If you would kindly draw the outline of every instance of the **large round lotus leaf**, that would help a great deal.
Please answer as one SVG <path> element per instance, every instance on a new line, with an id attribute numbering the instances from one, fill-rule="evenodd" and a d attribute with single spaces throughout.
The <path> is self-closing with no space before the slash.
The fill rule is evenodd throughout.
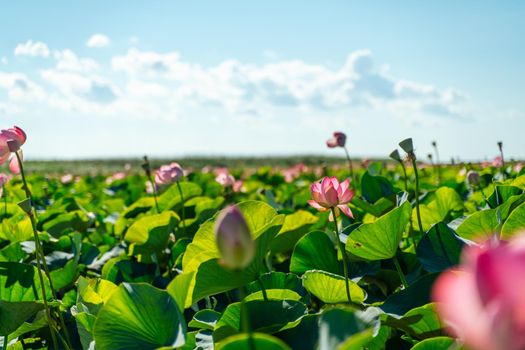
<path id="1" fill-rule="evenodd" d="M 409 221 L 411 209 L 409 202 L 405 202 L 404 204 L 382 216 L 376 221 L 372 223 L 362 225 L 350 233 L 346 243 L 346 250 L 356 256 L 366 260 L 377 260 L 388 259 L 394 257 L 398 248 L 400 241 Z"/>
<path id="2" fill-rule="evenodd" d="M 94 327 L 94 338 L 97 350 L 112 349 L 153 349 L 165 346 L 175 347 L 184 345 L 186 334 L 186 324 L 173 298 L 166 292 L 147 284 L 133 284 L 123 283 L 111 296 L 99 312 Z"/>
<path id="3" fill-rule="evenodd" d="M 7 335 L 14 331 L 26 321 L 30 317 L 44 308 L 42 300 L 42 290 L 37 268 L 31 265 L 13 262 L 0 262 L 0 335 Z M 49 282 L 44 273 L 43 275 L 45 288 L 46 292 L 46 300 L 51 298 Z"/>
<path id="4" fill-rule="evenodd" d="M 344 277 L 319 270 L 312 270 L 306 272 L 303 276 L 304 286 L 308 291 L 325 303 L 343 303 L 348 301 L 348 298 L 346 294 L 346 283 Z M 350 296 L 353 302 L 363 302 L 365 298 L 365 292 L 354 281 L 349 281 Z"/>
<path id="5" fill-rule="evenodd" d="M 279 339 L 266 334 L 260 333 L 256 333 L 251 335 L 251 340 L 249 334 L 241 334 L 229 337 L 224 341 L 217 346 L 217 350 L 243 350 L 250 349 L 250 341 L 254 349 L 275 350 L 288 350 L 291 348 Z"/>

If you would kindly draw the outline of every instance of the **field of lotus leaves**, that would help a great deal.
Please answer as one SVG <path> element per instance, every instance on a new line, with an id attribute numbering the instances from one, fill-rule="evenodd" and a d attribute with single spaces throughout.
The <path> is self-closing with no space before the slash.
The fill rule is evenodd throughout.
<path id="1" fill-rule="evenodd" d="M 296 164 L 290 167 L 185 168 L 185 164 L 169 163 L 157 169 L 144 157 L 142 167 L 132 166 L 115 173 L 84 175 L 72 173 L 53 175 L 23 169 L 22 151 L 27 136 L 17 127 L 1 131 L 0 140 L 0 161 L 9 165 L 9 175 L 1 175 L 0 228 L 0 346 L 4 349 L 324 349 L 521 349 L 525 348 L 525 292 L 522 286 L 525 276 L 525 241 L 519 231 L 525 229 L 525 171 L 518 162 L 505 161 L 500 143 L 501 156 L 487 164 L 451 164 L 420 162 L 427 159 L 417 153 L 417 139 L 402 141 L 389 161 L 352 163 L 350 156 L 334 166 Z M 346 150 L 344 133 L 337 133 L 326 143 L 336 151 Z"/>

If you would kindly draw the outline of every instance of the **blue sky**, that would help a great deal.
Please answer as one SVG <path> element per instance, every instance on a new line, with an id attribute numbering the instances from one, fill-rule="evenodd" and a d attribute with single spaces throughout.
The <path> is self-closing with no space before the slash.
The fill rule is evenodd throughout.
<path id="1" fill-rule="evenodd" d="M 4 127 L 16 124 L 27 130 L 26 157 L 46 159 L 152 155 L 176 157 L 190 155 L 338 154 L 323 144 L 334 129 L 348 133 L 350 152 L 360 156 L 386 156 L 402 138 L 412 136 L 421 159 L 431 150 L 430 142 L 437 139 L 443 158 L 484 159 L 497 155 L 496 141 L 503 140 L 508 157 L 525 158 L 525 105 L 523 82 L 525 76 L 524 3 L 520 1 L 395 1 L 315 1 L 249 1 L 89 1 L 15 1 L 4 4 L 0 16 L 0 118 Z"/>

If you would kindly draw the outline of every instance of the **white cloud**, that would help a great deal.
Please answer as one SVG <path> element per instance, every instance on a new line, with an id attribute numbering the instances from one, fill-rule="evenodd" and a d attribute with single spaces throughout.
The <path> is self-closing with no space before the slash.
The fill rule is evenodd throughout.
<path id="1" fill-rule="evenodd" d="M 114 56 L 108 66 L 91 58 L 79 57 L 70 49 L 54 51 L 55 67 L 40 70 L 39 75 L 27 84 L 31 89 L 24 91 L 24 83 L 30 79 L 24 74 L 16 87 L 12 77 L 2 87 L 8 89 L 10 97 L 40 96 L 41 101 L 49 106 L 71 112 L 87 114 L 116 115 L 176 120 L 197 114 L 211 114 L 215 111 L 244 120 L 256 116 L 260 119 L 283 115 L 301 116 L 305 119 L 325 113 L 351 114 L 350 110 L 373 111 L 411 120 L 431 116 L 460 118 L 465 114 L 468 98 L 463 93 L 451 88 L 441 89 L 432 85 L 409 81 L 392 77 L 384 65 L 376 66 L 371 51 L 363 50 L 352 52 L 339 67 L 310 63 L 299 60 L 287 60 L 277 59 L 261 64 L 251 64 L 233 60 L 226 60 L 210 67 L 183 60 L 177 51 L 162 53 L 131 48 L 125 54 Z"/>
<path id="2" fill-rule="evenodd" d="M 91 36 L 86 43 L 86 46 L 92 48 L 100 48 L 108 46 L 110 44 L 110 40 L 106 35 L 98 33 Z"/>
<path id="3" fill-rule="evenodd" d="M 45 43 L 41 42 L 34 42 L 31 40 L 29 40 L 25 43 L 17 45 L 14 51 L 15 56 L 25 56 L 42 57 L 46 58 L 50 56 L 50 51 L 48 47 Z"/>
<path id="4" fill-rule="evenodd" d="M 55 52 L 54 56 L 57 61 L 57 69 L 67 71 L 90 71 L 95 70 L 99 67 L 98 63 L 94 60 L 89 58 L 78 58 L 74 52 L 69 49 L 63 49 L 65 50 Z"/>

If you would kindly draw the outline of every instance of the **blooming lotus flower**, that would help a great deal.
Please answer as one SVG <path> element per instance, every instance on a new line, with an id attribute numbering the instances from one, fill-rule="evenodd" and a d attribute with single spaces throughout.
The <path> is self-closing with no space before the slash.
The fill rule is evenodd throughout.
<path id="1" fill-rule="evenodd" d="M 332 137 L 326 141 L 327 146 L 330 148 L 340 147 L 344 147 L 346 142 L 346 136 L 343 132 L 339 132 L 338 131 L 334 132 Z"/>
<path id="2" fill-rule="evenodd" d="M 336 177 L 324 177 L 321 182 L 316 182 L 311 185 L 310 190 L 313 199 L 308 201 L 308 204 L 320 211 L 328 211 L 334 208 L 337 216 L 340 210 L 349 217 L 353 218 L 353 214 L 350 209 L 346 204 L 350 202 L 354 195 L 354 191 L 350 187 L 350 181 L 348 178 L 340 184 Z M 332 214 L 330 214 L 330 220 L 333 220 Z"/>
<path id="3" fill-rule="evenodd" d="M 11 153 L 18 152 L 20 148 L 25 142 L 27 137 L 25 133 L 20 127 L 15 126 L 11 128 L 5 129 L 0 131 L 0 165 L 2 164 L 10 157 Z M 12 157 L 10 161 L 9 167 L 11 171 L 15 174 L 19 174 L 20 172 L 18 161 L 16 157 Z"/>
<path id="4" fill-rule="evenodd" d="M 232 186 L 232 188 L 233 192 L 237 193 L 242 191 L 244 184 L 245 183 L 241 180 L 236 180 Z"/>
<path id="5" fill-rule="evenodd" d="M 124 179 L 126 177 L 126 173 L 122 172 L 117 172 L 115 173 L 106 179 L 106 184 L 111 184 L 112 182 Z"/>
<path id="6" fill-rule="evenodd" d="M 172 164 L 166 165 L 161 166 L 156 172 L 155 179 L 156 184 L 161 185 L 171 184 L 172 183 L 177 182 L 183 177 L 184 173 L 182 167 L 178 163 L 174 162 Z"/>
<path id="7" fill-rule="evenodd" d="M 215 233 L 217 246 L 222 257 L 221 264 L 228 268 L 238 270 L 245 268 L 252 262 L 255 255 L 255 244 L 246 221 L 239 209 L 235 206 L 230 206 L 223 210 L 220 214 L 215 224 Z"/>
<path id="8" fill-rule="evenodd" d="M 231 174 L 223 172 L 221 172 L 216 176 L 215 181 L 216 181 L 220 184 L 225 187 L 230 187 L 234 185 L 235 183 L 235 179 Z"/>
<path id="9" fill-rule="evenodd" d="M 467 346 L 474 350 L 516 350 L 525 349 L 525 290 L 522 285 L 525 278 L 525 232 L 508 242 L 491 242 L 482 246 L 472 246 L 465 248 L 460 266 L 442 273 L 434 284 L 433 291 L 433 298 L 436 302 L 438 314 L 449 327 L 449 332 L 464 341 Z"/>

